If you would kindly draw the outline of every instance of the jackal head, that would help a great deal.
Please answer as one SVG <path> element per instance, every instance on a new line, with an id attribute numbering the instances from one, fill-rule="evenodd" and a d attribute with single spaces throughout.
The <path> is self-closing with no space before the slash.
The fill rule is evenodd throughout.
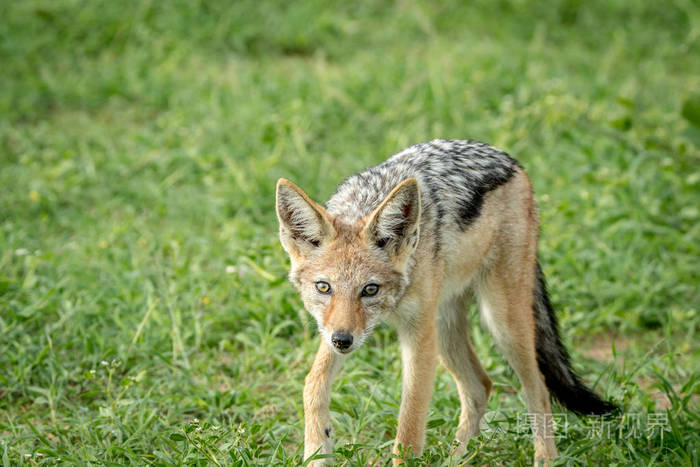
<path id="1" fill-rule="evenodd" d="M 280 225 L 280 237 L 282 245 L 289 255 L 291 263 L 290 280 L 297 288 L 308 312 L 316 319 L 321 334 L 331 348 L 341 353 L 348 353 L 358 348 L 380 320 L 395 309 L 408 284 L 408 276 L 413 262 L 412 257 L 419 240 L 420 208 L 420 191 L 416 179 L 410 178 L 398 184 L 372 213 L 359 219 L 348 220 L 341 215 L 333 216 L 322 206 L 316 203 L 292 182 L 281 178 L 277 183 L 276 209 Z"/>

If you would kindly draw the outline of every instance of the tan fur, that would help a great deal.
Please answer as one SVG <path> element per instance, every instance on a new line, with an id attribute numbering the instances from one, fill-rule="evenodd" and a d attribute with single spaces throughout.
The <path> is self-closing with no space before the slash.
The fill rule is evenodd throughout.
<path id="1" fill-rule="evenodd" d="M 428 246 L 435 232 L 421 231 L 417 247 L 402 243 L 389 263 L 380 259 L 371 243 L 373 225 L 392 197 L 409 196 L 413 179 L 402 182 L 372 214 L 348 224 L 332 216 L 289 181 L 281 180 L 277 188 L 297 190 L 314 210 L 326 234 L 315 251 L 296 244 L 280 220 L 282 241 L 292 260 L 292 280 L 300 290 L 307 308 L 319 321 L 323 339 L 304 388 L 305 432 L 304 458 L 316 452 L 332 454 L 332 442 L 325 432 L 330 426 L 329 404 L 331 383 L 345 356 L 333 351 L 328 336 L 339 330 L 351 332 L 357 338 L 376 321 L 355 289 L 343 288 L 363 275 L 374 277 L 387 289 L 398 288 L 403 274 L 410 274 L 410 282 L 401 298 L 382 318 L 397 327 L 402 349 L 403 388 L 394 453 L 400 453 L 399 446 L 409 449 L 411 455 L 419 456 L 423 452 L 428 409 L 438 357 L 456 380 L 461 406 L 455 455 L 462 455 L 468 438 L 477 435 L 492 385 L 468 339 L 467 301 L 475 294 L 481 309 L 481 316 L 522 383 L 529 413 L 537 415 L 532 425 L 536 460 L 552 459 L 557 455 L 552 436 L 549 396 L 536 361 L 533 303 L 538 222 L 528 177 L 519 169 L 508 182 L 486 194 L 481 214 L 467 230 L 443 232 L 444 249 L 450 254 L 439 256 Z M 337 291 L 331 298 L 315 296 L 312 283 L 320 277 L 333 284 Z M 420 219 L 420 212 L 411 214 Z"/>
<path id="2" fill-rule="evenodd" d="M 333 445 L 331 436 L 326 436 L 325 430 L 330 426 L 330 417 L 329 408 L 332 383 L 345 357 L 332 351 L 322 339 L 312 367 L 305 380 L 304 397 L 305 431 L 304 460 L 315 454 L 328 455 L 332 454 Z M 323 459 L 316 463 L 323 464 Z"/>
<path id="3" fill-rule="evenodd" d="M 343 301 L 339 298 L 333 297 L 329 308 L 323 318 L 323 324 L 328 328 L 340 330 L 345 330 L 354 333 L 361 332 L 365 327 L 366 321 L 358 300 L 347 300 Z"/>
<path id="4" fill-rule="evenodd" d="M 437 334 L 435 324 L 436 311 L 441 290 L 441 265 L 436 263 L 433 258 L 429 258 L 427 252 L 418 252 L 417 266 L 414 272 L 417 287 L 412 287 L 404 298 L 404 308 L 401 314 L 391 319 L 397 327 L 401 345 L 403 380 L 402 399 L 399 413 L 397 433 L 393 453 L 399 455 L 399 445 L 410 451 L 410 455 L 421 456 L 423 449 L 429 404 L 433 389 L 433 384 L 425 384 L 433 381 L 437 362 Z M 400 463 L 401 459 L 396 458 L 394 464 Z"/>

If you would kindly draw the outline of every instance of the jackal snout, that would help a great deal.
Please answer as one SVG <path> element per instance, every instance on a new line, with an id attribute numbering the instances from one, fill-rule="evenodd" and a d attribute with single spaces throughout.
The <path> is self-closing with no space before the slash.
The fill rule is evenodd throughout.
<path id="1" fill-rule="evenodd" d="M 368 324 L 367 316 L 359 300 L 338 296 L 330 298 L 330 303 L 327 309 L 323 312 L 320 325 L 323 330 L 328 343 L 337 351 L 341 353 L 349 353 L 354 350 L 362 344 L 362 337 Z"/>

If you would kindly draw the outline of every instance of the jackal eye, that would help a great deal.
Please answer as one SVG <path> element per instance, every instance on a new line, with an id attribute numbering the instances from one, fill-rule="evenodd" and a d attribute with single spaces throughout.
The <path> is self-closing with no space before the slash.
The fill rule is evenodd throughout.
<path id="1" fill-rule="evenodd" d="M 367 296 L 373 296 L 377 294 L 379 290 L 379 285 L 375 284 L 367 284 L 363 289 L 361 295 L 366 297 Z"/>
<path id="2" fill-rule="evenodd" d="M 321 281 L 317 281 L 319 282 L 315 282 L 315 286 L 318 292 L 324 294 L 330 294 L 331 290 L 331 286 L 327 282 Z"/>

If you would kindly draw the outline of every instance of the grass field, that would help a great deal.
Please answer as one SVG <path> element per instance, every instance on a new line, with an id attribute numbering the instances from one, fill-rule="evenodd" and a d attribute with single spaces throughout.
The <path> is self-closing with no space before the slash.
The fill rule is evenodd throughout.
<path id="1" fill-rule="evenodd" d="M 610 0 L 427 2 L 336 1 L 264 2 L 27 0 L 0 2 L 0 340 L 0 464 L 167 465 L 295 465 L 301 462 L 303 378 L 310 365 L 319 337 L 286 276 L 288 264 L 277 238 L 273 188 L 278 177 L 289 177 L 322 202 L 343 178 L 413 143 L 436 138 L 476 139 L 494 144 L 518 158 L 532 177 L 542 218 L 541 258 L 575 366 L 596 390 L 621 404 L 626 414 L 605 423 L 568 414 L 558 442 L 562 465 L 699 465 L 700 454 L 700 6 L 692 0 L 649 2 Z M 400 395 L 400 359 L 395 331 L 384 326 L 348 361 L 335 386 L 332 408 L 338 463 L 388 462 Z M 475 318 L 473 338 L 480 358 L 495 383 L 488 415 L 502 421 L 469 443 L 470 461 L 476 465 L 527 465 L 532 459 L 531 439 L 518 422 L 525 409 L 517 380 Z M 440 368 L 430 412 L 427 449 L 419 464 L 446 465 L 458 418 L 458 396 L 450 376 Z"/>

